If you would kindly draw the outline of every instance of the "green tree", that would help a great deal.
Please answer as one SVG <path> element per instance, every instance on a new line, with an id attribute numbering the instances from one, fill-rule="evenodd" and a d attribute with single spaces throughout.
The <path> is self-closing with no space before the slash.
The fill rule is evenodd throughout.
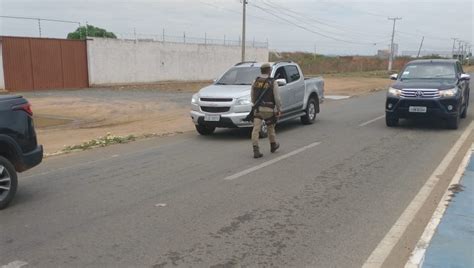
<path id="1" fill-rule="evenodd" d="M 86 25 L 88 26 L 81 26 L 77 28 L 74 32 L 72 32 L 67 35 L 67 39 L 83 39 L 87 36 L 88 37 L 95 37 L 112 38 L 116 39 L 117 38 L 115 34 L 111 32 L 109 32 L 104 29 L 90 25 Z"/>

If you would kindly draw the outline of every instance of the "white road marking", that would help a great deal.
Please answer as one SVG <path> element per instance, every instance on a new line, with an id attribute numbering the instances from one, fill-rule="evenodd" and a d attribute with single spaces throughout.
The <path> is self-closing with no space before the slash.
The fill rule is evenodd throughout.
<path id="1" fill-rule="evenodd" d="M 351 96 L 339 95 L 325 95 L 325 99 L 336 100 L 340 100 L 349 99 L 350 97 Z"/>
<path id="2" fill-rule="evenodd" d="M 0 268 L 19 268 L 23 266 L 28 265 L 28 263 L 27 262 L 16 260 L 18 261 L 9 262 L 11 263 L 1 266 Z"/>
<path id="3" fill-rule="evenodd" d="M 438 166 L 420 190 L 395 223 L 371 254 L 362 267 L 367 268 L 381 267 L 386 260 L 397 243 L 398 243 L 410 224 L 413 220 L 439 181 L 440 180 L 439 176 L 444 173 L 463 144 L 467 139 L 474 128 L 474 122 L 471 122 L 464 132 Z"/>
<path id="4" fill-rule="evenodd" d="M 449 191 L 450 186 L 454 185 L 459 183 L 466 168 L 469 163 L 470 157 L 474 150 L 474 144 L 472 144 L 470 149 L 466 154 L 451 182 L 448 186 L 432 217 L 425 230 L 412 253 L 410 258 L 404 268 L 417 268 L 422 266 L 424 261 L 426 251 L 445 212 L 448 206 L 449 201 L 450 197 L 448 196 L 453 192 Z"/>
<path id="5" fill-rule="evenodd" d="M 320 142 L 315 142 L 313 143 L 296 150 L 268 161 L 265 162 L 253 167 L 247 169 L 232 175 L 225 178 L 223 179 L 226 180 L 234 180 L 241 177 L 249 174 L 256 171 L 271 165 L 283 160 L 300 153 L 305 151 L 318 145 L 322 143 Z"/>
<path id="6" fill-rule="evenodd" d="M 386 116 L 384 115 L 378 117 L 363 123 L 358 126 L 361 127 L 362 127 L 370 124 L 376 121 L 384 118 Z"/>

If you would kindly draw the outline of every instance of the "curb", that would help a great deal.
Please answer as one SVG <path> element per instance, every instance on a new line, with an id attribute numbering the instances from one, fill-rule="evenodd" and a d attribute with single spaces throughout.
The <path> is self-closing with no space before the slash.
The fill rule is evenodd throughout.
<path id="1" fill-rule="evenodd" d="M 474 152 L 474 142 L 470 148 L 465 155 L 463 159 L 438 205 L 431 219 L 427 225 L 420 239 L 416 245 L 408 261 L 405 266 L 405 268 L 417 268 L 422 267 L 425 259 L 425 255 L 427 250 L 434 235 L 448 207 L 450 200 L 449 195 L 452 193 L 448 190 L 451 186 L 459 183 L 463 175 L 470 160 L 471 156 Z"/>

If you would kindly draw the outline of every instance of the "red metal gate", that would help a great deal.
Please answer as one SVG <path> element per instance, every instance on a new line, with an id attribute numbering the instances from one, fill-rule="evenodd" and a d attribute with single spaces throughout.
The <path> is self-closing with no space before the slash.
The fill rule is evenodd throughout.
<path id="1" fill-rule="evenodd" d="M 81 88 L 88 87 L 88 80 L 87 57 L 86 42 L 81 40 L 50 39 L 42 38 L 6 37 L 1 37 L 5 85 L 5 88 L 10 91 L 48 89 L 73 88 Z"/>

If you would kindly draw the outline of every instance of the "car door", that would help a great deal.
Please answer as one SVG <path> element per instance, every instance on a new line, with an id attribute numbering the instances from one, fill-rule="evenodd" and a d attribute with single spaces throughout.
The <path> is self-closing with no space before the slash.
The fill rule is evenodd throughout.
<path id="1" fill-rule="evenodd" d="M 303 106 L 305 91 L 305 85 L 304 80 L 297 66 L 295 65 L 288 65 L 284 67 L 287 74 L 289 82 L 288 86 L 292 96 L 292 103 L 289 108 L 289 109 L 294 110 L 301 110 Z"/>
<path id="2" fill-rule="evenodd" d="M 284 67 L 283 66 L 278 68 L 277 68 L 275 72 L 273 77 L 276 79 L 285 79 L 287 83 L 285 86 L 279 86 L 279 92 L 282 104 L 282 112 L 288 112 L 291 108 L 291 104 L 294 102 L 291 89 L 290 89 L 288 77 Z"/>

